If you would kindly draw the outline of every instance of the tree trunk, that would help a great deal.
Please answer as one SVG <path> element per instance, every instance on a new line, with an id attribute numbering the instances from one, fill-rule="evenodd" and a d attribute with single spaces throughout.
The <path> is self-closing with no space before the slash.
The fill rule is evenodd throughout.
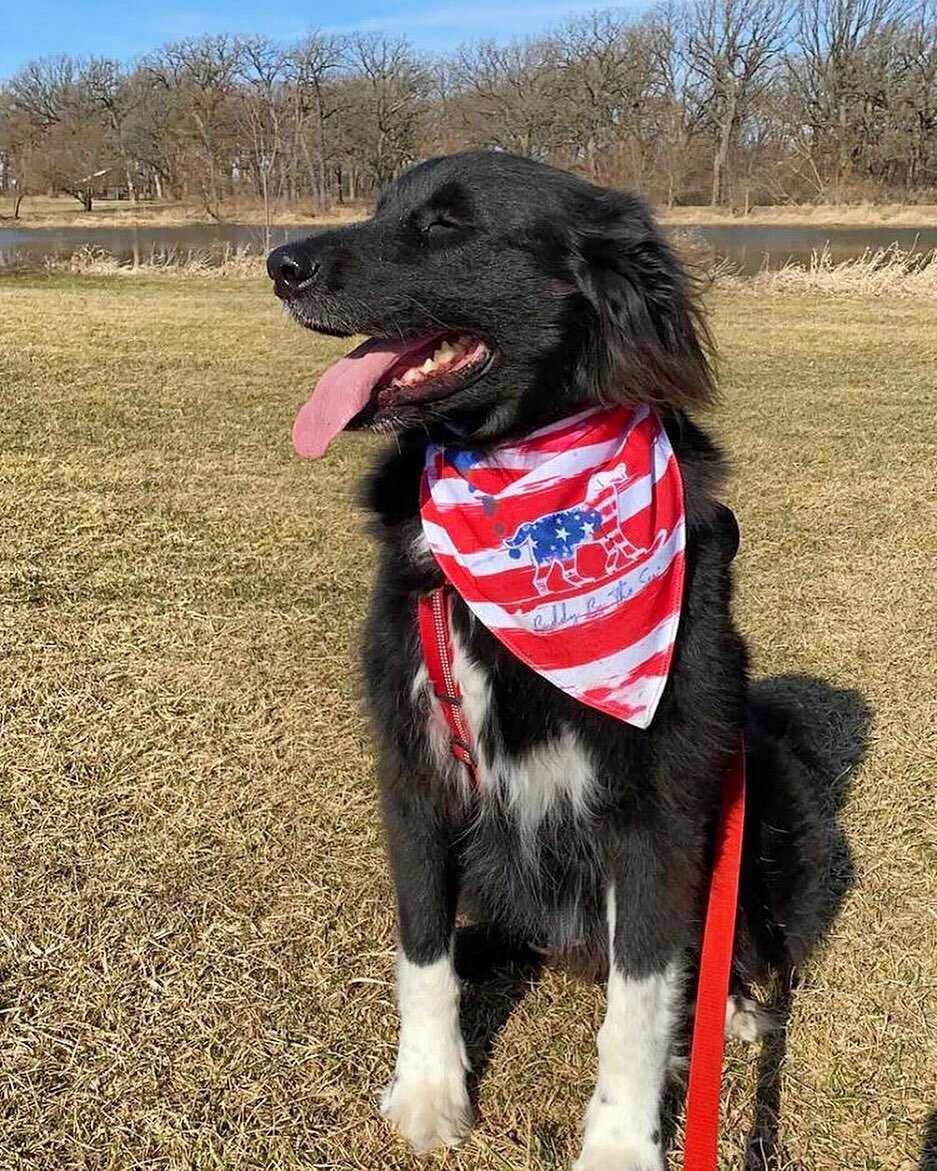
<path id="1" fill-rule="evenodd" d="M 264 161 L 260 167 L 261 176 L 264 213 L 265 239 L 265 252 L 269 253 L 271 246 L 271 216 L 268 189 L 268 183 L 267 168 Z"/>
<path id="2" fill-rule="evenodd" d="M 839 100 L 838 117 L 838 132 L 839 138 L 837 158 L 836 199 L 838 203 L 844 202 L 844 190 L 847 167 L 847 159 L 848 155 L 847 144 L 848 111 L 846 97 L 842 95 Z"/>
<path id="3" fill-rule="evenodd" d="M 92 192 L 90 188 L 86 188 L 82 193 L 82 199 L 81 201 L 85 212 L 91 212 L 92 208 Z"/>
<path id="4" fill-rule="evenodd" d="M 326 207 L 328 202 L 326 190 L 324 120 L 321 95 L 317 85 L 316 90 L 317 169 L 317 205 L 320 210 Z"/>
<path id="5" fill-rule="evenodd" d="M 19 218 L 20 208 L 22 202 L 25 196 L 25 192 L 19 192 L 14 195 L 13 216 L 14 220 Z"/>
<path id="6" fill-rule="evenodd" d="M 725 182 L 725 174 L 736 118 L 736 106 L 733 98 L 729 104 L 720 129 L 719 139 L 713 162 L 713 176 L 711 206 L 720 206 L 723 201 Z"/>
<path id="7" fill-rule="evenodd" d="M 710 202 L 710 207 L 718 207 L 723 199 L 723 164 L 725 156 L 723 154 L 723 145 L 720 140 L 712 159 L 712 195 Z"/>

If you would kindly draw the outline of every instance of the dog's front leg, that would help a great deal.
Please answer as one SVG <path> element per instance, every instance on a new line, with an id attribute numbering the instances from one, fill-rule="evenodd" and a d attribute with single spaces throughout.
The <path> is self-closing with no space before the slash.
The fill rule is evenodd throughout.
<path id="1" fill-rule="evenodd" d="M 421 802 L 418 794 L 395 793 L 385 786 L 384 800 L 388 850 L 398 898 L 399 940 L 397 967 L 397 992 L 400 1017 L 398 1052 L 394 1076 L 382 1095 L 382 1113 L 417 1151 L 458 1144 L 471 1128 L 472 1116 L 466 1082 L 468 1063 L 459 1018 L 460 991 L 453 960 L 457 884 L 447 834 L 439 822 L 438 812 Z"/>
<path id="2" fill-rule="evenodd" d="M 663 1171 L 660 1112 L 680 991 L 680 974 L 677 961 L 678 949 L 662 937 L 658 927 L 642 940 L 641 912 L 624 924 L 617 911 L 616 887 L 608 891 L 609 949 L 609 973 L 606 1015 L 598 1036 L 598 1076 L 596 1088 L 586 1113 L 582 1152 L 573 1171 Z M 654 914 L 656 908 L 648 907 L 645 913 Z"/>

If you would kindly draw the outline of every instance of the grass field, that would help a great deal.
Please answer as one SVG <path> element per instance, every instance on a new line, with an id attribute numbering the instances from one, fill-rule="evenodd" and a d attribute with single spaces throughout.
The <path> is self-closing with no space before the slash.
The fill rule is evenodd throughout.
<path id="1" fill-rule="evenodd" d="M 853 204 L 800 204 L 753 207 L 746 216 L 730 209 L 695 206 L 656 209 L 662 222 L 677 225 L 732 223 L 832 226 L 836 225 L 925 227 L 937 224 L 937 204 L 875 204 L 866 202 Z M 127 200 L 96 200 L 90 213 L 85 212 L 77 200 L 68 196 L 28 196 L 21 203 L 19 219 L 13 220 L 13 198 L 0 198 L 0 228 L 135 226 L 173 226 L 215 222 L 200 204 L 168 201 L 157 203 L 133 203 Z M 369 205 L 365 202 L 335 207 L 324 213 L 317 213 L 311 200 L 294 205 L 275 204 L 272 214 L 273 223 L 282 225 L 339 222 L 366 217 Z M 262 225 L 266 220 L 260 200 L 243 199 L 221 209 L 223 217 L 228 222 Z"/>
<path id="2" fill-rule="evenodd" d="M 95 199 L 91 212 L 85 212 L 81 204 L 70 196 L 29 195 L 22 200 L 17 219 L 13 219 L 14 203 L 12 196 L 0 197 L 0 228 L 121 227 L 141 226 L 162 227 L 216 224 L 218 220 L 209 215 L 203 204 L 196 201 L 142 201 Z M 284 206 L 274 202 L 271 211 L 273 223 L 284 225 L 307 224 L 314 222 L 336 223 L 365 218 L 369 206 L 362 201 L 336 206 L 324 212 L 318 211 L 312 199 Z M 223 222 L 264 225 L 266 218 L 262 201 L 257 198 L 244 198 L 223 206 L 220 211 Z"/>
<path id="3" fill-rule="evenodd" d="M 393 916 L 353 661 L 372 557 L 355 515 L 353 486 L 373 443 L 349 436 L 319 465 L 301 464 L 288 445 L 293 411 L 339 343 L 317 340 L 287 325 L 261 280 L 14 276 L 0 282 L 0 1169 L 409 1169 L 416 1163 L 386 1132 L 373 1103 L 393 1064 Z M 714 324 L 724 357 L 725 405 L 714 421 L 737 466 L 731 498 L 742 526 L 737 615 L 754 643 L 756 669 L 801 697 L 825 741 L 830 808 L 840 803 L 855 874 L 838 919 L 796 998 L 780 1080 L 782 1171 L 934 1171 L 937 1139 L 937 873 L 933 467 L 937 358 L 937 304 L 931 299 L 829 299 L 730 292 L 713 298 Z M 504 1016 L 505 997 L 521 991 L 510 978 L 465 993 L 473 1051 L 485 1050 L 480 1126 L 462 1151 L 421 1164 L 461 1171 L 540 1171 L 568 1166 L 592 1081 L 603 994 L 551 970 Z M 758 1072 L 758 1051 L 732 1045 L 725 1099 L 724 1169 L 740 1169 Z"/>

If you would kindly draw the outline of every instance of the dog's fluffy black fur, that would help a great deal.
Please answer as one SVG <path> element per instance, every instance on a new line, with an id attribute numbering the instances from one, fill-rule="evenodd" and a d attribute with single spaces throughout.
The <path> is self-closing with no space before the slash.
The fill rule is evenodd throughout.
<path id="1" fill-rule="evenodd" d="M 731 513 L 718 502 L 726 468 L 718 448 L 689 416 L 715 401 L 708 335 L 691 280 L 640 200 L 533 162 L 498 153 L 473 152 L 429 161 L 408 172 L 384 195 L 371 221 L 318 234 L 273 255 L 269 269 L 294 316 L 308 327 L 329 333 L 411 337 L 452 328 L 483 338 L 496 356 L 491 370 L 473 384 L 435 403 L 406 404 L 381 426 L 397 433 L 364 489 L 380 548 L 380 563 L 366 623 L 364 663 L 375 734 L 388 852 L 398 896 L 401 948 L 411 964 L 429 966 L 448 951 L 458 906 L 523 942 L 604 970 L 609 954 L 606 893 L 612 883 L 618 896 L 612 962 L 633 981 L 660 972 L 682 954 L 693 971 L 724 771 L 740 730 L 746 736 L 749 795 L 736 965 L 738 980 L 757 981 L 772 967 L 787 970 L 803 961 L 820 925 L 820 833 L 815 801 L 798 762 L 794 720 L 786 711 L 755 707 L 747 698 L 746 648 L 731 618 L 732 562 L 739 536 Z M 521 435 L 591 404 L 651 402 L 662 417 L 681 468 L 686 502 L 687 564 L 683 610 L 669 682 L 649 730 L 641 731 L 571 699 L 518 661 L 455 600 L 453 622 L 459 641 L 490 682 L 490 698 L 479 737 L 483 757 L 518 763 L 547 742 L 570 733 L 592 766 L 591 816 L 578 818 L 562 800 L 525 841 L 512 808 L 490 793 L 483 816 L 427 745 L 428 699 L 413 686 L 421 661 L 415 615 L 418 597 L 441 583 L 440 571 L 419 547 L 419 484 L 428 438 L 476 448 Z"/>

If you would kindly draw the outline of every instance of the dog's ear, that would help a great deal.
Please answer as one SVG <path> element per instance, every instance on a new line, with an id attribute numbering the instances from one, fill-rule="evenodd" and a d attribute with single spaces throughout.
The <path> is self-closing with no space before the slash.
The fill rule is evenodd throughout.
<path id="1" fill-rule="evenodd" d="M 574 374 L 577 390 L 590 400 L 605 403 L 642 401 L 678 409 L 708 406 L 715 398 L 711 339 L 690 277 L 641 200 L 615 191 L 604 191 L 596 195 L 574 220 L 570 251 L 574 284 L 585 303 L 586 320 L 581 349 Z"/>

